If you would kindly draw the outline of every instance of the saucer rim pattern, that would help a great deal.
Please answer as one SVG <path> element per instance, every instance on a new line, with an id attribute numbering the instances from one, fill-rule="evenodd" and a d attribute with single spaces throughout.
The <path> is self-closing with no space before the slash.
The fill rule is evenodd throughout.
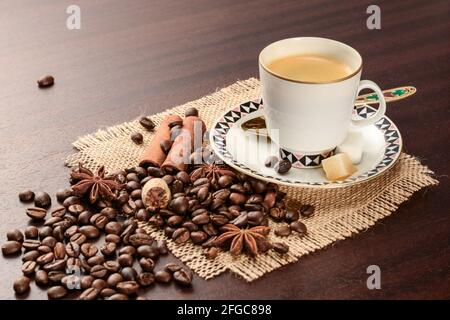
<path id="1" fill-rule="evenodd" d="M 241 118 L 257 111 L 263 108 L 263 103 L 261 98 L 255 100 L 247 101 L 234 108 L 228 110 L 221 115 L 213 124 L 209 139 L 211 147 L 221 160 L 235 169 L 255 178 L 289 186 L 304 187 L 309 187 L 332 188 L 348 186 L 367 181 L 378 176 L 393 166 L 399 158 L 402 151 L 403 141 L 399 130 L 392 120 L 385 116 L 381 118 L 378 122 L 374 124 L 383 134 L 386 144 L 385 144 L 383 157 L 373 169 L 364 172 L 356 176 L 340 181 L 330 181 L 316 182 L 293 180 L 285 178 L 281 175 L 266 175 L 250 168 L 233 158 L 227 149 L 226 140 L 227 133 Z M 367 113 L 373 112 L 377 109 L 367 105 L 362 105 L 355 108 L 356 115 L 362 117 L 367 117 Z M 309 168 L 304 170 L 310 170 Z"/>

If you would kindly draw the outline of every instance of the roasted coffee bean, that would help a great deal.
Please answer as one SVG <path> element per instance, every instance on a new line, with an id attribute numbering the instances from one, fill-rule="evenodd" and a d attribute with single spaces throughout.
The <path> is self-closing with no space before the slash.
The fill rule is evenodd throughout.
<path id="1" fill-rule="evenodd" d="M 26 239 L 22 244 L 23 248 L 26 250 L 36 250 L 41 244 L 42 243 L 38 240 L 32 239 Z"/>
<path id="2" fill-rule="evenodd" d="M 136 247 L 143 245 L 151 245 L 153 242 L 153 238 L 150 236 L 146 234 L 133 234 L 135 235 L 131 235 L 129 240 L 132 245 Z"/>
<path id="3" fill-rule="evenodd" d="M 153 273 L 147 272 L 141 272 L 137 277 L 137 279 L 136 279 L 140 286 L 145 287 L 149 286 L 154 283 L 155 279 L 155 277 Z"/>
<path id="4" fill-rule="evenodd" d="M 21 269 L 23 274 L 26 275 L 31 275 L 34 273 L 37 266 L 37 263 L 34 261 L 27 261 L 22 264 L 22 268 Z"/>
<path id="5" fill-rule="evenodd" d="M 112 273 L 117 272 L 119 271 L 121 267 L 119 263 L 117 261 L 113 260 L 109 260 L 103 263 L 104 267 L 108 270 L 108 272 Z"/>
<path id="6" fill-rule="evenodd" d="M 170 205 L 170 206 L 173 211 L 180 215 L 184 215 L 188 209 L 189 207 L 189 202 L 187 198 L 185 197 L 179 197 L 170 202 L 172 203 Z"/>
<path id="7" fill-rule="evenodd" d="M 134 201 L 132 200 L 128 200 L 128 202 L 123 205 L 122 208 L 123 213 L 127 215 L 131 215 L 135 213 L 137 211 L 137 207 Z"/>
<path id="8" fill-rule="evenodd" d="M 259 180 L 252 180 L 251 183 L 252 187 L 254 192 L 258 194 L 262 194 L 262 193 L 266 192 L 267 186 L 266 182 Z"/>
<path id="9" fill-rule="evenodd" d="M 105 258 L 102 256 L 93 256 L 87 260 L 88 265 L 92 266 L 99 265 L 103 264 L 105 262 Z"/>
<path id="10" fill-rule="evenodd" d="M 48 193 L 44 192 L 36 192 L 34 199 L 34 203 L 36 207 L 43 208 L 47 208 L 51 206 L 51 199 Z"/>
<path id="11" fill-rule="evenodd" d="M 169 271 L 167 272 L 174 273 L 176 271 L 181 270 L 182 266 L 181 265 L 174 262 L 169 262 L 164 266 L 164 270 Z"/>
<path id="12" fill-rule="evenodd" d="M 153 121 L 148 117 L 142 117 L 141 119 L 140 117 L 139 123 L 146 129 L 150 131 L 154 129 L 155 127 L 155 125 Z"/>
<path id="13" fill-rule="evenodd" d="M 152 246 L 147 245 L 143 245 L 137 248 L 137 254 L 141 257 L 156 259 L 158 258 L 159 254 L 159 252 L 157 248 Z"/>
<path id="14" fill-rule="evenodd" d="M 87 259 L 96 255 L 98 251 L 98 249 L 94 244 L 90 243 L 85 243 L 80 246 L 81 252 L 86 259 Z"/>
<path id="15" fill-rule="evenodd" d="M 243 194 L 242 193 L 232 192 L 229 197 L 231 203 L 235 205 L 241 205 L 245 203 L 247 201 L 247 197 Z"/>
<path id="16" fill-rule="evenodd" d="M 275 235 L 282 237 L 285 237 L 290 235 L 291 233 L 291 228 L 288 226 L 279 226 L 281 227 L 277 227 L 274 231 Z"/>
<path id="17" fill-rule="evenodd" d="M 78 224 L 83 225 L 89 224 L 89 220 L 90 220 L 93 214 L 92 213 L 92 212 L 86 210 L 86 211 L 81 212 L 77 219 Z"/>
<path id="18" fill-rule="evenodd" d="M 63 241 L 64 239 L 64 231 L 62 226 L 56 226 L 53 230 L 53 238 L 58 241 Z"/>
<path id="19" fill-rule="evenodd" d="M 164 228 L 164 233 L 168 238 L 172 238 L 173 234 L 174 233 L 176 229 L 172 227 L 168 226 Z"/>
<path id="20" fill-rule="evenodd" d="M 139 288 L 139 284 L 135 281 L 124 281 L 119 283 L 118 283 L 116 287 L 117 291 L 123 294 L 127 295 L 131 295 L 136 294 Z"/>
<path id="21" fill-rule="evenodd" d="M 56 260 L 47 264 L 46 263 L 43 267 L 44 270 L 48 272 L 51 271 L 59 271 L 64 269 L 66 265 L 66 261 L 62 259 L 60 260 Z"/>
<path id="22" fill-rule="evenodd" d="M 123 206 L 125 204 L 129 201 L 129 194 L 125 191 L 121 191 L 116 199 L 116 201 L 118 204 Z"/>
<path id="23" fill-rule="evenodd" d="M 64 258 L 66 255 L 66 249 L 63 243 L 61 242 L 57 242 L 54 247 L 53 254 L 54 252 L 54 257 L 57 259 L 64 259 Z"/>
<path id="24" fill-rule="evenodd" d="M 104 266 L 99 264 L 92 267 L 90 271 L 90 275 L 91 275 L 95 278 L 103 278 L 107 275 L 108 271 Z"/>
<path id="25" fill-rule="evenodd" d="M 227 217 L 221 214 L 214 214 L 210 216 L 211 223 L 216 226 L 222 226 L 228 223 L 228 221 L 229 221 Z"/>
<path id="26" fill-rule="evenodd" d="M 58 241 L 52 236 L 47 236 L 49 237 L 44 238 L 41 243 L 42 245 L 47 246 L 51 248 L 54 248 L 55 245 Z"/>
<path id="27" fill-rule="evenodd" d="M 128 192 L 132 192 L 133 190 L 140 189 L 141 186 L 140 183 L 139 183 L 135 181 L 130 181 L 126 183 L 126 189 Z"/>
<path id="28" fill-rule="evenodd" d="M 274 207 L 270 209 L 269 214 L 274 220 L 279 221 L 283 220 L 286 216 L 286 221 L 287 219 L 287 215 L 285 210 L 275 207 Z"/>
<path id="29" fill-rule="evenodd" d="M 208 237 L 208 236 L 205 232 L 201 231 L 193 231 L 195 232 L 191 232 L 190 236 L 193 243 L 196 244 L 200 244 L 204 242 Z"/>
<path id="30" fill-rule="evenodd" d="M 18 294 L 20 295 L 26 293 L 30 288 L 30 280 L 28 277 L 24 276 L 21 276 L 15 280 L 13 286 L 14 291 Z"/>
<path id="31" fill-rule="evenodd" d="M 299 219 L 299 212 L 296 210 L 287 210 L 285 215 L 285 219 L 287 222 L 291 222 L 296 221 Z"/>
<path id="32" fill-rule="evenodd" d="M 52 217 L 48 219 L 44 222 L 44 226 L 52 226 L 56 223 L 61 222 L 59 221 L 63 221 L 64 220 L 60 217 Z"/>
<path id="33" fill-rule="evenodd" d="M 181 226 L 187 229 L 191 232 L 196 231 L 198 230 L 198 226 L 192 222 L 190 221 L 185 221 L 187 222 L 183 222 Z"/>
<path id="34" fill-rule="evenodd" d="M 175 180 L 172 184 L 171 186 L 171 190 L 172 194 L 181 193 L 182 193 L 184 188 L 183 183 L 183 182 L 179 180 Z"/>
<path id="35" fill-rule="evenodd" d="M 233 182 L 233 178 L 232 177 L 227 175 L 223 175 L 218 179 L 218 183 L 221 188 L 226 188 L 231 186 Z"/>
<path id="36" fill-rule="evenodd" d="M 183 218 L 182 216 L 175 215 L 173 216 L 172 216 L 167 220 L 167 224 L 172 227 L 175 227 L 179 225 L 183 222 Z"/>
<path id="37" fill-rule="evenodd" d="M 156 167 L 148 167 L 147 170 L 149 176 L 153 177 L 162 178 L 164 175 L 163 171 L 160 168 Z"/>
<path id="38" fill-rule="evenodd" d="M 78 269 L 82 268 L 89 272 L 90 268 L 86 268 L 84 265 L 88 263 L 82 263 L 86 260 L 82 260 L 78 258 L 73 257 L 69 257 L 66 262 L 66 266 L 68 270 L 74 269 Z"/>
<path id="39" fill-rule="evenodd" d="M 45 254 L 53 251 L 53 249 L 46 245 L 40 245 L 37 249 L 37 251 L 41 254 L 39 255 L 43 255 Z"/>
<path id="40" fill-rule="evenodd" d="M 128 296 L 124 294 L 120 293 L 117 293 L 113 295 L 108 298 L 108 300 L 128 300 Z"/>
<path id="41" fill-rule="evenodd" d="M 173 277 L 176 283 L 181 284 L 179 285 L 187 286 L 191 285 L 193 277 L 191 272 L 183 268 L 179 270 L 174 272 Z"/>
<path id="42" fill-rule="evenodd" d="M 140 182 L 139 176 L 135 172 L 131 172 L 126 175 L 126 179 L 127 181 L 131 181 Z"/>
<path id="43" fill-rule="evenodd" d="M 125 246 L 120 249 L 118 253 L 120 254 L 118 255 L 127 254 L 131 256 L 134 256 L 136 253 L 136 248 L 133 247 L 133 246 L 127 245 L 129 246 Z"/>
<path id="44" fill-rule="evenodd" d="M 68 292 L 67 289 L 62 286 L 53 286 L 48 289 L 47 294 L 49 299 L 60 299 L 66 296 Z"/>
<path id="45" fill-rule="evenodd" d="M 290 228 L 293 229 L 291 230 L 296 232 L 301 236 L 302 236 L 306 235 L 307 231 L 307 229 L 306 225 L 299 221 L 294 221 L 290 223 Z"/>
<path id="46" fill-rule="evenodd" d="M 189 174 L 185 171 L 180 171 L 176 174 L 175 178 L 180 181 L 184 184 L 186 184 L 186 185 L 190 183 L 190 179 Z"/>
<path id="47" fill-rule="evenodd" d="M 120 236 L 112 234 L 109 234 L 105 236 L 105 242 L 109 242 L 113 243 L 118 244 L 122 241 L 121 240 Z"/>
<path id="48" fill-rule="evenodd" d="M 196 108 L 192 107 L 190 108 L 188 108 L 185 112 L 185 117 L 193 116 L 198 117 L 198 110 Z"/>
<path id="49" fill-rule="evenodd" d="M 122 267 L 131 267 L 133 264 L 133 260 L 134 260 L 132 256 L 128 254 L 120 254 L 117 260 Z"/>
<path id="50" fill-rule="evenodd" d="M 114 234 L 118 235 L 121 234 L 122 229 L 122 225 L 119 222 L 115 221 L 110 221 L 112 222 L 108 222 L 105 227 L 105 231 L 109 234 Z"/>
<path id="51" fill-rule="evenodd" d="M 62 281 L 65 276 L 66 278 L 66 275 L 64 271 L 52 271 L 48 272 L 48 277 L 51 284 L 60 284 Z"/>
<path id="52" fill-rule="evenodd" d="M 198 225 L 202 225 L 207 224 L 210 222 L 210 218 L 208 214 L 201 214 L 192 218 L 192 222 Z"/>
<path id="53" fill-rule="evenodd" d="M 95 214 L 91 217 L 90 221 L 94 226 L 100 229 L 104 229 L 106 225 L 109 221 L 107 217 L 101 214 Z"/>
<path id="54" fill-rule="evenodd" d="M 43 239 L 49 236 L 52 236 L 53 234 L 53 228 L 49 226 L 45 226 L 41 228 L 40 228 L 38 232 L 38 235 L 40 239 Z"/>
<path id="55" fill-rule="evenodd" d="M 288 172 L 291 168 L 292 165 L 290 161 L 286 160 L 282 159 L 284 160 L 281 160 L 274 165 L 274 170 L 279 174 L 284 174 Z"/>
<path id="56" fill-rule="evenodd" d="M 82 300 L 95 300 L 99 295 L 100 291 L 92 287 L 85 290 L 80 294 L 79 299 Z"/>
<path id="57" fill-rule="evenodd" d="M 154 260 L 150 258 L 149 258 L 144 257 L 139 260 L 140 267 L 141 265 L 142 270 L 147 271 L 153 271 L 155 264 Z"/>
<path id="58" fill-rule="evenodd" d="M 64 235 L 65 237 L 69 238 L 76 234 L 77 233 L 79 233 L 79 227 L 75 225 L 72 226 L 65 230 Z"/>
<path id="59" fill-rule="evenodd" d="M 80 281 L 80 285 L 81 289 L 86 289 L 92 286 L 93 283 L 95 279 L 93 276 L 89 275 L 85 275 L 81 277 Z"/>
<path id="60" fill-rule="evenodd" d="M 38 207 L 32 207 L 26 209 L 26 213 L 31 219 L 38 220 L 43 220 L 45 217 L 47 212 L 45 209 Z"/>
<path id="61" fill-rule="evenodd" d="M 40 286 L 44 286 L 48 285 L 49 281 L 48 275 L 46 271 L 42 270 L 37 270 L 35 274 L 35 281 L 36 285 Z"/>
<path id="62" fill-rule="evenodd" d="M 127 281 L 135 280 L 137 276 L 137 272 L 134 268 L 130 267 L 125 267 L 121 270 L 121 274 L 126 282 Z"/>
<path id="63" fill-rule="evenodd" d="M 34 192 L 30 190 L 26 190 L 19 193 L 19 200 L 22 202 L 28 202 L 33 201 L 35 196 Z"/>
<path id="64" fill-rule="evenodd" d="M 172 279 L 172 274 L 169 272 L 165 270 L 160 270 L 155 273 L 155 280 L 158 282 L 163 283 L 167 283 L 171 281 Z"/>
<path id="65" fill-rule="evenodd" d="M 134 143 L 139 145 L 143 143 L 143 135 L 141 133 L 137 132 L 133 133 L 132 133 L 130 137 L 131 139 Z"/>
<path id="66" fill-rule="evenodd" d="M 246 226 L 248 222 L 248 217 L 246 212 L 241 212 L 241 214 L 236 218 L 229 223 L 236 225 L 234 226 L 236 226 L 241 228 Z"/>
<path id="67" fill-rule="evenodd" d="M 99 229 L 93 226 L 86 225 L 88 226 L 84 226 L 80 227 L 80 233 L 86 236 L 87 239 L 95 239 L 99 237 L 100 236 L 100 232 Z"/>
<path id="68" fill-rule="evenodd" d="M 150 218 L 150 214 L 147 210 L 143 208 L 144 209 L 139 209 L 135 214 L 135 218 L 139 221 L 148 221 Z"/>
<path id="69" fill-rule="evenodd" d="M 70 196 L 63 201 L 63 205 L 66 209 L 67 208 L 72 205 L 76 204 L 80 204 L 81 203 L 81 199 L 79 197 L 75 196 Z"/>
<path id="70" fill-rule="evenodd" d="M 189 240 L 190 236 L 190 235 L 189 231 L 185 228 L 179 228 L 175 230 L 172 235 L 172 238 L 176 244 L 180 244 L 185 242 Z"/>
<path id="71" fill-rule="evenodd" d="M 54 77 L 50 75 L 45 75 L 38 79 L 37 82 L 39 88 L 45 88 L 53 86 L 54 82 Z"/>
<path id="72" fill-rule="evenodd" d="M 117 273 L 112 273 L 107 279 L 107 285 L 110 287 L 115 287 L 118 283 L 123 281 L 123 276 L 119 273 L 115 272 Z"/>
<path id="73" fill-rule="evenodd" d="M 156 247 L 160 255 L 166 255 L 168 254 L 168 250 L 167 245 L 165 240 L 158 240 L 156 244 Z"/>
<path id="74" fill-rule="evenodd" d="M 24 236 L 21 231 L 17 229 L 14 229 L 7 232 L 7 240 L 12 241 L 23 242 L 24 238 Z"/>
<path id="75" fill-rule="evenodd" d="M 24 231 L 25 238 L 28 239 L 37 239 L 39 234 L 39 231 L 37 227 L 33 226 L 28 226 Z"/>
<path id="76" fill-rule="evenodd" d="M 214 236 L 219 234 L 219 232 L 215 226 L 210 223 L 207 224 L 203 225 L 202 226 L 202 230 L 209 236 Z"/>
<path id="77" fill-rule="evenodd" d="M 274 206 L 276 201 L 276 192 L 274 191 L 270 191 L 265 194 L 263 203 L 264 207 L 268 210 Z"/>
<path id="78" fill-rule="evenodd" d="M 67 209 L 67 211 L 75 216 L 77 216 L 82 212 L 85 210 L 84 206 L 80 204 L 72 204 L 74 205 L 70 205 Z"/>
<path id="79" fill-rule="evenodd" d="M 68 189 L 61 189 L 56 192 L 56 197 L 57 201 L 61 203 L 62 202 L 68 198 L 68 197 L 72 196 L 73 192 L 70 188 L 66 188 Z"/>
<path id="80" fill-rule="evenodd" d="M 78 257 L 80 254 L 80 245 L 77 243 L 72 241 L 68 243 L 67 243 L 65 248 L 66 252 L 69 257 Z"/>
<path id="81" fill-rule="evenodd" d="M 101 253 L 105 256 L 110 256 L 114 254 L 116 250 L 117 246 L 116 243 L 112 242 L 105 242 L 101 247 L 100 249 Z"/>
<path id="82" fill-rule="evenodd" d="M 315 207 L 311 205 L 302 205 L 298 211 L 299 211 L 300 215 L 302 215 L 304 217 L 309 217 L 313 215 L 315 210 Z"/>
<path id="83" fill-rule="evenodd" d="M 48 264 L 48 263 L 52 262 L 55 257 L 53 252 L 49 252 L 40 256 L 36 259 L 37 264 L 42 265 Z"/>
<path id="84" fill-rule="evenodd" d="M 203 254 L 207 259 L 211 259 L 212 260 L 216 258 L 218 254 L 218 249 L 215 247 L 209 247 L 211 248 L 206 248 L 203 250 Z"/>
<path id="85" fill-rule="evenodd" d="M 286 254 L 289 250 L 289 246 L 286 244 L 278 242 L 276 242 L 271 245 L 273 245 L 273 249 L 278 253 L 282 254 Z"/>
<path id="86" fill-rule="evenodd" d="M 22 262 L 31 261 L 35 261 L 41 254 L 36 250 L 31 250 L 33 251 L 29 251 L 23 254 L 22 258 Z"/>
<path id="87" fill-rule="evenodd" d="M 175 178 L 174 176 L 170 175 L 166 174 L 168 175 L 164 175 L 162 178 L 167 184 L 169 186 L 174 182 Z M 141 185 L 143 185 L 142 182 L 141 180 Z"/>
<path id="88" fill-rule="evenodd" d="M 265 167 L 270 168 L 274 167 L 277 162 L 278 164 L 278 157 L 274 156 L 268 156 L 265 161 L 264 163 Z"/>

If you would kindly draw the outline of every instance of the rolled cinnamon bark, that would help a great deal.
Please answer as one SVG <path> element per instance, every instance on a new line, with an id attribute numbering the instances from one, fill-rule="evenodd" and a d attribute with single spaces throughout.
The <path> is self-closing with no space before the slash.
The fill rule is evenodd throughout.
<path id="1" fill-rule="evenodd" d="M 150 144 L 147 148 L 140 160 L 139 165 L 142 166 L 151 166 L 160 167 L 166 159 L 167 155 L 162 150 L 160 145 L 161 141 L 166 140 L 170 140 L 170 132 L 169 123 L 176 121 L 182 121 L 181 117 L 177 115 L 167 115 L 161 123 L 156 132 Z"/>
<path id="2" fill-rule="evenodd" d="M 202 147 L 203 135 L 206 130 L 206 127 L 204 123 L 199 117 L 193 116 L 189 116 L 184 119 L 181 133 L 176 138 L 164 162 L 161 167 L 165 172 L 183 171 L 188 167 L 190 155 L 194 147 Z"/>

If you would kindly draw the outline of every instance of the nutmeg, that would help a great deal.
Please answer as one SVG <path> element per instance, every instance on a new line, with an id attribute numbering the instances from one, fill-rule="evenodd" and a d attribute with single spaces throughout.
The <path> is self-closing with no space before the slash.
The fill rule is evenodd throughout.
<path id="1" fill-rule="evenodd" d="M 166 208 L 171 199 L 171 192 L 165 180 L 158 178 L 153 178 L 146 183 L 143 187 L 141 196 L 144 204 L 147 209 L 151 211 L 154 211 L 158 209 Z"/>

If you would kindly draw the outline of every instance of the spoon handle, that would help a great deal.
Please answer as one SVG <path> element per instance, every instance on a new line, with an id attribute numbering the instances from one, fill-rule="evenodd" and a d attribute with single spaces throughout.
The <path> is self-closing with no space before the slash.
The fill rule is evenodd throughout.
<path id="1" fill-rule="evenodd" d="M 403 99 L 408 97 L 416 93 L 417 89 L 412 86 L 402 86 L 404 87 L 399 87 L 382 91 L 385 98 L 386 102 L 391 102 Z M 372 104 L 378 103 L 378 95 L 375 93 L 368 93 L 370 94 L 361 95 L 356 98 L 355 105 Z"/>

